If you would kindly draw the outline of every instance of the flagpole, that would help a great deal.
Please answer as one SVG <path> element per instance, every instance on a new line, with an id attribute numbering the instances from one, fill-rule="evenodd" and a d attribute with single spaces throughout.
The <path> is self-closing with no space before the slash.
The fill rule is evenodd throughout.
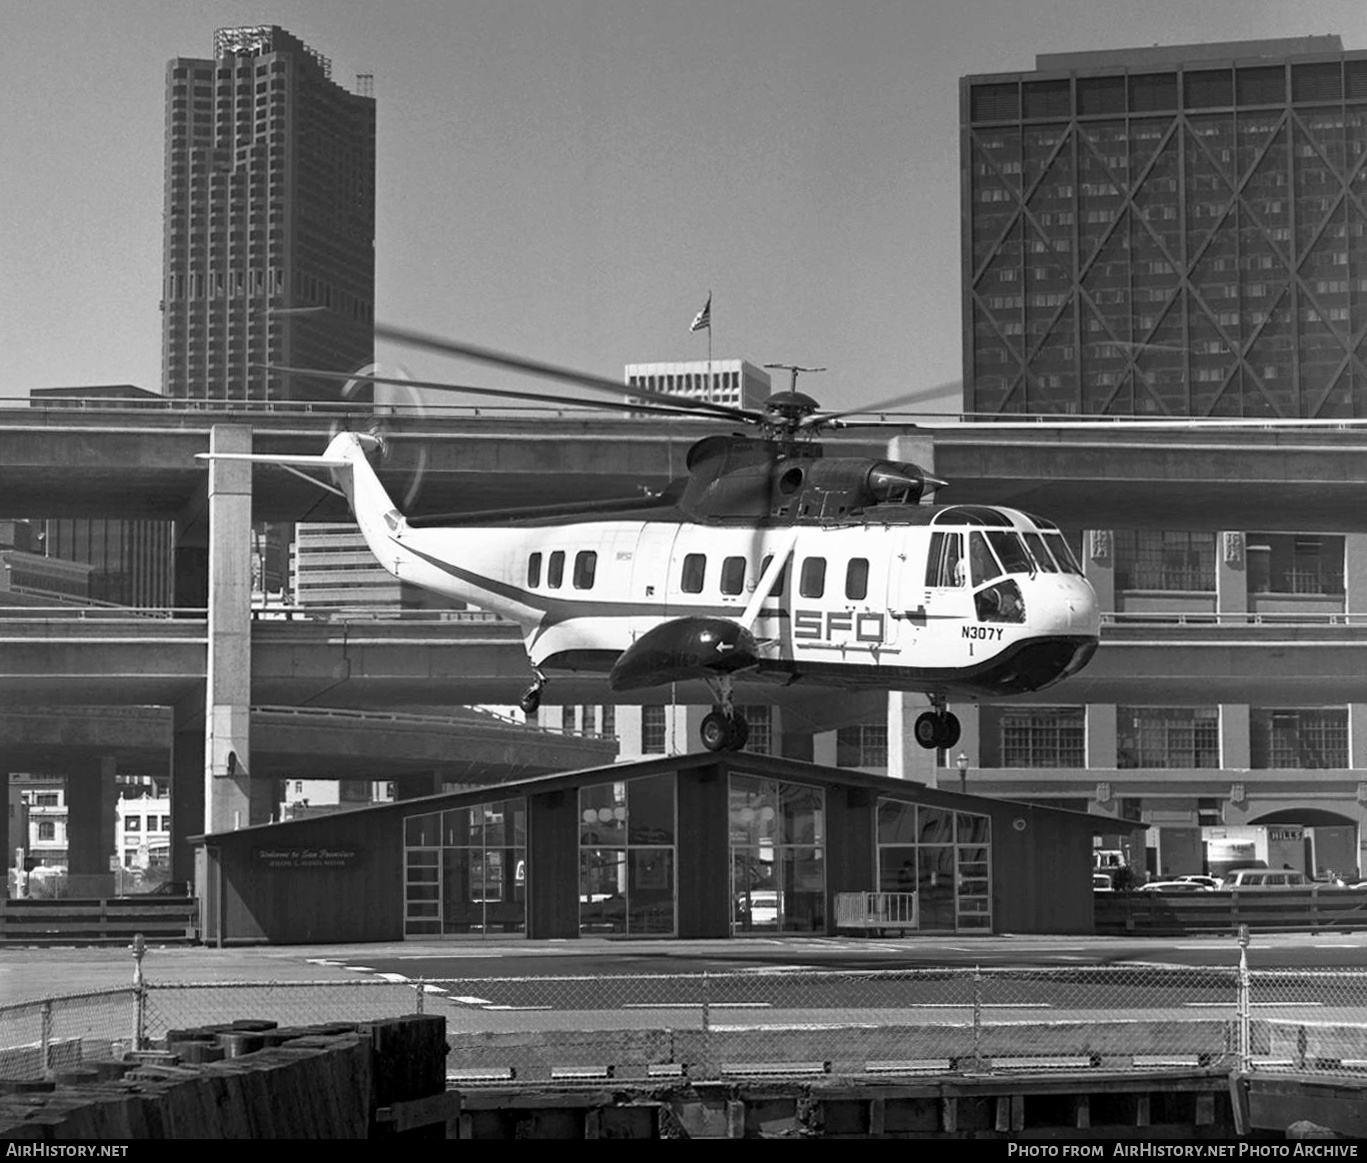
<path id="1" fill-rule="evenodd" d="M 711 314 L 710 309 L 712 293 L 709 288 L 708 298 L 709 318 L 707 331 L 708 335 L 707 391 L 707 399 L 709 403 L 715 402 L 713 397 L 712 352 L 713 335 L 711 323 Z"/>

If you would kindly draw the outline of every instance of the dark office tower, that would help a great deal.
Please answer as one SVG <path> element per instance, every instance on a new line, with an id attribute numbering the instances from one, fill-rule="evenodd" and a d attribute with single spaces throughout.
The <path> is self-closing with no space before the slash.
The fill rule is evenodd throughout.
<path id="1" fill-rule="evenodd" d="M 330 61 L 277 26 L 220 29 L 214 36 L 214 60 L 174 59 L 168 64 L 164 214 L 163 387 L 167 395 L 192 398 L 259 399 L 337 398 L 337 383 L 293 379 L 260 370 L 267 363 L 349 371 L 373 360 L 375 105 L 373 97 L 349 92 L 330 80 Z"/>
<path id="2" fill-rule="evenodd" d="M 1367 52 L 1345 52 L 1337 35 L 1307 38 L 1038 56 L 1034 73 L 966 77 L 961 82 L 963 301 L 966 407 L 973 411 L 1147 415 L 1334 417 L 1367 416 Z"/>

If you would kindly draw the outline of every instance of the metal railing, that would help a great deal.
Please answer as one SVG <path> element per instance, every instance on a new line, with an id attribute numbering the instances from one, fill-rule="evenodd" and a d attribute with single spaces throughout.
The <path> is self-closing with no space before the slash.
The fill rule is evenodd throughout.
<path id="1" fill-rule="evenodd" d="M 382 976 L 326 981 L 151 983 L 137 974 L 132 987 L 0 1007 L 0 1078 L 30 1078 L 148 1047 L 173 1045 L 183 1032 L 253 1019 L 292 1029 L 429 1012 L 446 1018 L 449 1080 L 459 1084 L 681 1077 L 696 1080 L 799 1075 L 871 1077 L 1052 1071 L 1276 1072 L 1360 1078 L 1367 1074 L 1367 971 L 1251 970 L 1244 935 L 1238 966 L 1217 968 L 1144 965 L 1047 968 L 960 968 L 860 971 L 763 968 L 717 973 L 522 976 L 422 979 Z"/>

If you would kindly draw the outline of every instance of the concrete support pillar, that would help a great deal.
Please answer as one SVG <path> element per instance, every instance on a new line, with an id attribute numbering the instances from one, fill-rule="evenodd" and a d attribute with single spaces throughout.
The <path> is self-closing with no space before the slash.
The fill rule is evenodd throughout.
<path id="1" fill-rule="evenodd" d="M 1357 533 L 1350 533 L 1345 536 L 1344 580 L 1345 584 L 1345 611 L 1350 614 L 1362 615 L 1367 612 L 1367 534 Z"/>
<path id="2" fill-rule="evenodd" d="M 1250 708 L 1245 704 L 1220 704 L 1219 710 L 1220 764 L 1223 769 L 1248 770 L 1251 764 Z"/>
<path id="3" fill-rule="evenodd" d="M 939 773 L 936 764 L 936 753 L 921 747 L 914 738 L 914 723 L 919 715 L 929 709 L 929 701 L 925 695 L 894 691 L 888 696 L 888 776 L 915 781 L 932 787 L 937 786 Z"/>
<path id="4" fill-rule="evenodd" d="M 617 705 L 615 709 L 614 727 L 619 743 L 618 760 L 628 760 L 644 757 L 642 732 L 643 726 L 643 708 L 639 705 Z"/>
<path id="5" fill-rule="evenodd" d="M 1350 704 L 1348 708 L 1349 760 L 1350 767 L 1355 770 L 1367 769 L 1367 704 Z"/>
<path id="6" fill-rule="evenodd" d="M 1117 707 L 1112 704 L 1088 704 L 1085 708 L 1085 731 L 1086 765 L 1088 769 L 1115 770 L 1117 766 L 1117 744 L 1118 734 Z"/>
<path id="7" fill-rule="evenodd" d="M 1243 532 L 1221 532 L 1216 536 L 1216 572 L 1217 612 L 1221 614 L 1243 614 L 1249 611 L 1249 589 L 1246 562 L 1247 554 L 1246 537 Z"/>
<path id="8" fill-rule="evenodd" d="M 68 769 L 66 802 L 67 808 L 68 871 L 73 876 L 89 876 L 111 873 L 110 858 L 119 854 L 115 838 L 116 806 L 116 763 L 112 757 L 103 756 L 72 763 Z"/>
<path id="9" fill-rule="evenodd" d="M 1115 564 L 1114 541 L 1111 530 L 1088 530 L 1083 532 L 1083 566 L 1086 577 L 1096 593 L 1099 610 L 1103 613 L 1116 612 Z"/>
<path id="10" fill-rule="evenodd" d="M 250 783 L 251 611 L 251 464 L 237 461 L 210 461 L 208 474 L 209 544 L 208 651 L 204 764 L 206 832 L 221 832 L 267 821 L 269 813 L 253 819 Z M 234 425 L 213 425 L 209 444 L 212 452 L 250 453 L 252 445 L 251 429 Z"/>

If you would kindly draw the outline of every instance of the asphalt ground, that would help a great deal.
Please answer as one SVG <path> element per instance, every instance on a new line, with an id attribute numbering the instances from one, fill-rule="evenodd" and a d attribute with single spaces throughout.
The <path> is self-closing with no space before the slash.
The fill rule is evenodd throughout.
<path id="1" fill-rule="evenodd" d="M 707 941 L 582 939 L 571 941 L 549 941 L 464 939 L 340 945 L 208 947 L 149 944 L 141 967 L 147 982 L 182 983 L 346 981 L 383 972 L 411 977 L 544 975 L 548 974 L 691 973 L 728 966 L 887 969 L 932 966 L 1108 965 L 1130 963 L 1234 966 L 1238 960 L 1238 942 L 1223 936 L 1151 939 L 1079 936 L 965 936 L 939 935 L 888 939 L 787 937 L 728 939 Z M 129 986 L 134 981 L 134 959 L 128 946 L 0 947 L 0 1006 Z M 1326 966 L 1328 948 L 1337 951 L 1336 967 L 1367 966 L 1367 935 L 1340 938 L 1332 945 L 1306 934 L 1256 934 L 1249 951 L 1250 964 Z"/>

